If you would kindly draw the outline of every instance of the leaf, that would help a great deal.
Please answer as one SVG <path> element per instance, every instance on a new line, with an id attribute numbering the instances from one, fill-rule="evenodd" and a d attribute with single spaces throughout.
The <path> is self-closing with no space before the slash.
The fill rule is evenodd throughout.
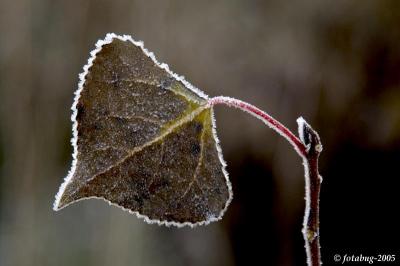
<path id="1" fill-rule="evenodd" d="M 83 72 L 73 107 L 73 137 L 72 142 L 74 149 L 72 168 L 60 188 L 54 204 L 54 210 L 58 210 L 78 200 L 90 198 L 100 198 L 133 213 L 151 223 L 180 226 L 185 225 L 193 226 L 221 219 L 232 198 L 232 191 L 216 135 L 212 109 L 208 104 L 208 97 L 181 77 L 170 71 L 167 65 L 158 63 L 153 54 L 147 51 L 140 42 L 136 42 L 129 36 L 118 36 L 114 34 L 108 34 L 105 39 L 98 42 Z"/>

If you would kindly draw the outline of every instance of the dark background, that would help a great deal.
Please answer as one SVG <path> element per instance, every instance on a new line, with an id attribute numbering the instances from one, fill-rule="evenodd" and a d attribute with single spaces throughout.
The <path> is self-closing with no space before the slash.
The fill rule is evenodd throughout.
<path id="1" fill-rule="evenodd" d="M 237 0 L 211 1 L 65 1 L 1 0 L 0 5 L 0 265 L 297 265 L 306 264 L 301 231 L 304 205 L 304 183 L 302 162 L 288 143 L 251 116 L 225 107 L 216 107 L 218 131 L 234 190 L 234 200 L 222 221 L 192 230 L 160 227 L 146 224 L 141 220 L 99 200 L 83 201 L 56 213 L 51 209 L 55 194 L 70 166 L 72 149 L 69 142 L 71 135 L 70 109 L 80 73 L 96 41 L 108 32 L 132 35 L 175 71 L 212 96 L 225 95 L 248 101 L 267 111 L 295 131 L 297 117 L 303 115 L 319 132 L 324 145 L 319 171 L 324 178 L 321 194 L 321 233 L 322 257 L 325 265 L 334 264 L 333 254 L 368 255 L 397 253 L 397 263 L 400 259 L 399 179 L 400 151 L 400 1 L 241 1 Z"/>

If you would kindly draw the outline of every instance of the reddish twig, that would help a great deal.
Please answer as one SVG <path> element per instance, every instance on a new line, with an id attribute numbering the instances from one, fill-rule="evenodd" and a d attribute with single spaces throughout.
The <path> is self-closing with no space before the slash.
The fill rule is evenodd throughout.
<path id="1" fill-rule="evenodd" d="M 237 108 L 248 113 L 249 113 L 262 121 L 270 127 L 289 141 L 301 157 L 306 156 L 306 148 L 304 144 L 300 141 L 298 137 L 294 135 L 291 131 L 270 115 L 258 108 L 250 104 L 237 99 L 232 98 L 223 96 L 217 96 L 219 97 L 214 97 L 209 100 L 209 105 L 224 104 L 233 107 Z"/>
<path id="2" fill-rule="evenodd" d="M 228 106 L 237 108 L 241 110 L 249 113 L 262 121 L 286 139 L 294 148 L 303 160 L 305 172 L 305 184 L 306 204 L 302 231 L 305 241 L 305 246 L 307 257 L 307 263 L 311 266 L 321 265 L 320 247 L 319 240 L 319 197 L 322 178 L 319 174 L 318 169 L 318 161 L 319 155 L 322 150 L 321 142 L 318 133 L 301 117 L 297 120 L 298 124 L 299 138 L 278 121 L 268 114 L 260 109 L 248 103 L 232 98 L 223 96 L 220 96 L 209 99 L 209 105 L 213 106 L 217 104 L 224 104 Z"/>

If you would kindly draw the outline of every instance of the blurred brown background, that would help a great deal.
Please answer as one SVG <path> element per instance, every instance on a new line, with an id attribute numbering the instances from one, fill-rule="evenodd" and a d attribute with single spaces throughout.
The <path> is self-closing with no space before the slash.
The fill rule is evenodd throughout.
<path id="1" fill-rule="evenodd" d="M 269 112 L 292 129 L 296 129 L 295 119 L 302 114 L 318 131 L 324 144 L 320 167 L 324 180 L 321 195 L 321 234 L 322 256 L 325 265 L 333 264 L 333 254 L 388 254 L 399 251 L 399 226 L 400 102 L 400 1 L 230 1 L 164 1 L 63 1 L 1 0 L 0 8 L 0 265 L 272 265 L 305 265 L 305 257 L 301 230 L 304 202 L 304 181 L 301 161 L 286 141 L 249 115 L 223 107 L 216 107 L 218 132 L 234 188 L 235 198 L 222 221 L 192 230 L 160 227 L 146 224 L 141 220 L 99 200 L 83 201 L 56 213 L 51 209 L 55 193 L 71 164 L 71 134 L 70 109 L 80 73 L 96 41 L 108 32 L 132 35 L 138 39 L 162 61 L 211 96 L 226 95 L 250 102 Z"/>

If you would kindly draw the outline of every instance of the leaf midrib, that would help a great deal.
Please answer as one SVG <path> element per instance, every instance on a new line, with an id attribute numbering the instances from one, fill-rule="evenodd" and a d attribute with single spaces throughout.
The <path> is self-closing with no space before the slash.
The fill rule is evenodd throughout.
<path id="1" fill-rule="evenodd" d="M 168 128 L 163 130 L 161 134 L 157 137 L 151 140 L 140 146 L 128 151 L 128 154 L 120 160 L 103 171 L 94 175 L 94 176 L 90 178 L 85 182 L 89 182 L 97 177 L 102 174 L 104 174 L 111 170 L 112 168 L 120 166 L 123 163 L 128 159 L 137 153 L 148 147 L 152 146 L 153 144 L 157 143 L 162 140 L 169 135 L 174 132 L 175 129 L 189 122 L 194 120 L 200 113 L 209 108 L 210 108 L 208 105 L 204 104 L 205 105 L 201 105 L 190 113 L 180 119 L 179 119 L 168 127 Z"/>

